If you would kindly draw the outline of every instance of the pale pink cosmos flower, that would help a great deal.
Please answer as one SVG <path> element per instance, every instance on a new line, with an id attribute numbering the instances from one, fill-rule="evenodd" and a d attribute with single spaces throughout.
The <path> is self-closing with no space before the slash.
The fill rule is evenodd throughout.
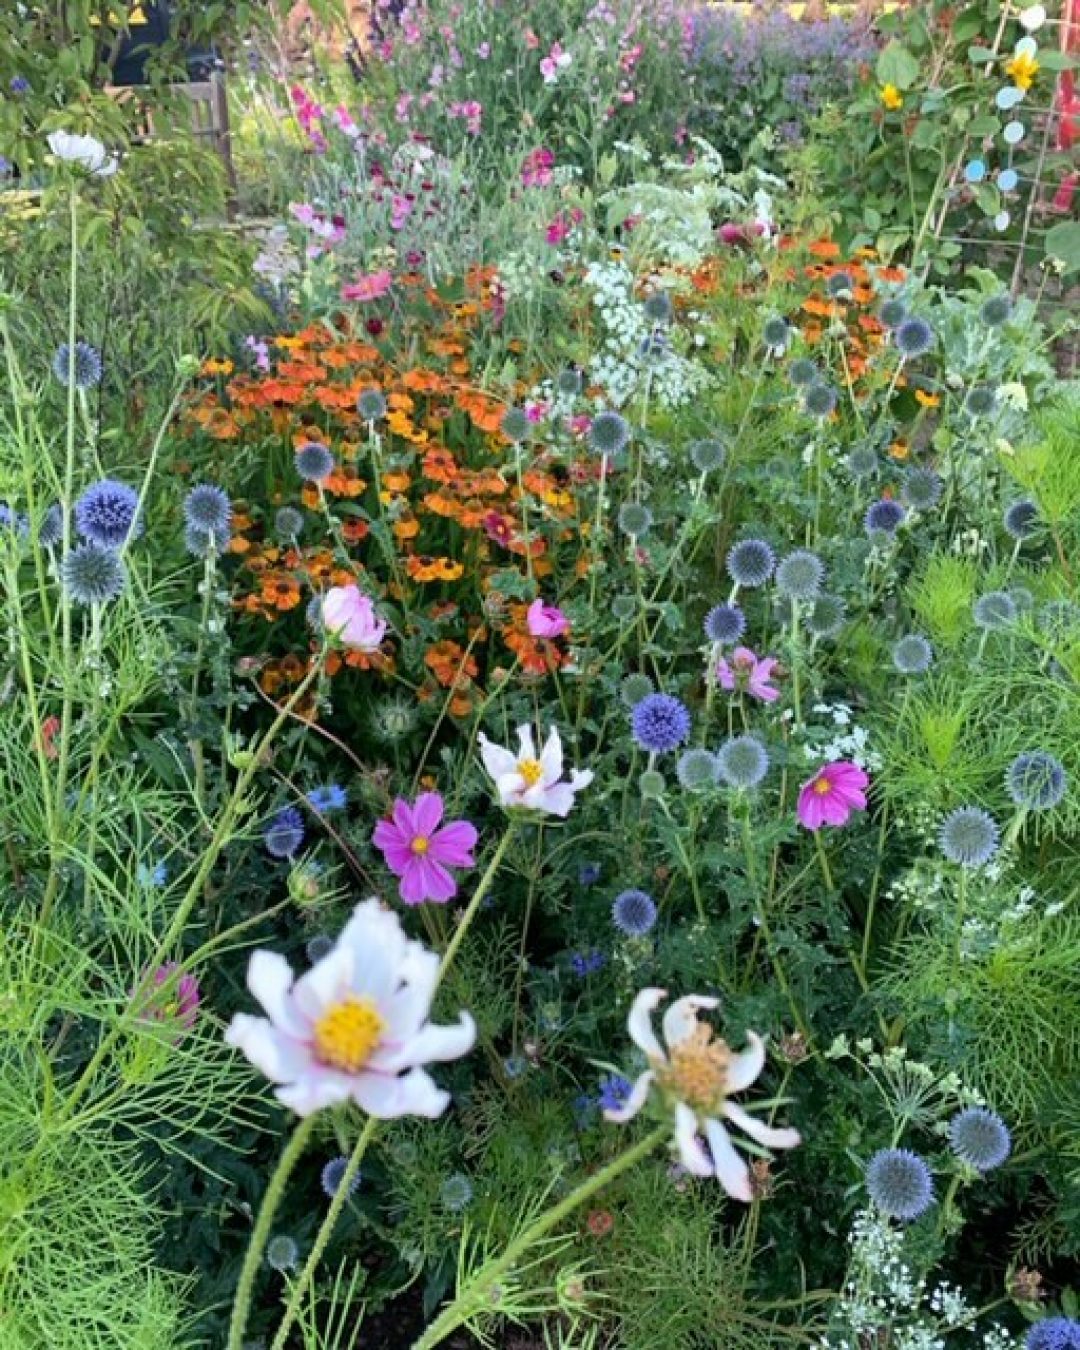
<path id="1" fill-rule="evenodd" d="M 354 583 L 343 587 L 334 587 L 328 590 L 322 601 L 321 618 L 326 631 L 345 645 L 370 654 L 378 650 L 387 630 L 387 622 L 377 617 L 372 600 L 362 593 Z"/>
<path id="2" fill-rule="evenodd" d="M 728 691 L 747 691 L 752 696 L 764 702 L 775 702 L 779 697 L 779 690 L 769 682 L 778 663 L 776 658 L 768 657 L 759 659 L 752 650 L 745 647 L 737 647 L 733 652 L 730 664 L 722 655 L 718 657 L 716 665 L 716 677 L 721 687 Z"/>
<path id="3" fill-rule="evenodd" d="M 532 637 L 549 639 L 563 635 L 569 630 L 570 623 L 564 612 L 557 606 L 546 604 L 539 596 L 528 608 L 526 616 L 528 631 Z"/>
<path id="4" fill-rule="evenodd" d="M 392 1119 L 408 1115 L 438 1118 L 450 1103 L 450 1094 L 438 1088 L 422 1066 L 431 1062 L 457 1059 L 473 1048 L 476 1032 L 474 1020 L 464 1012 L 456 1025 L 440 1026 L 428 1021 L 439 975 L 439 956 L 405 936 L 397 916 L 372 898 L 358 905 L 332 950 L 298 979 L 283 956 L 262 949 L 250 957 L 247 986 L 268 1016 L 235 1015 L 224 1038 L 277 1085 L 276 1098 L 301 1117 L 352 1100 L 373 1118 Z"/>
<path id="5" fill-rule="evenodd" d="M 867 805 L 866 790 L 869 785 L 869 776 L 857 765 L 847 760 L 824 765 L 814 777 L 802 786 L 798 799 L 797 812 L 800 823 L 809 830 L 816 831 L 824 825 L 839 826 L 846 824 L 853 812 L 865 810 Z"/>
<path id="6" fill-rule="evenodd" d="M 508 809 L 521 808 L 565 818 L 573 807 L 576 794 L 590 783 L 595 775 L 590 771 L 571 770 L 569 781 L 563 781 L 563 753 L 558 730 L 553 727 L 538 758 L 531 728 L 526 724 L 518 728 L 519 750 L 516 756 L 512 751 L 494 744 L 481 732 L 479 739 L 484 767 L 494 782 L 501 806 Z"/>
<path id="7" fill-rule="evenodd" d="M 347 283 L 342 287 L 341 294 L 343 299 L 367 302 L 384 297 L 390 290 L 393 283 L 392 273 L 386 270 L 361 276 L 353 283 Z"/>
<path id="8" fill-rule="evenodd" d="M 476 865 L 472 853 L 478 838 L 477 829 L 467 821 L 451 822 L 439 828 L 444 810 L 443 798 L 436 792 L 421 793 L 412 807 L 402 799 L 395 800 L 391 819 L 378 821 L 373 834 L 373 842 L 383 852 L 387 865 L 399 879 L 399 893 L 405 904 L 416 905 L 428 900 L 445 904 L 457 893 L 457 884 L 447 867 L 464 868 Z"/>

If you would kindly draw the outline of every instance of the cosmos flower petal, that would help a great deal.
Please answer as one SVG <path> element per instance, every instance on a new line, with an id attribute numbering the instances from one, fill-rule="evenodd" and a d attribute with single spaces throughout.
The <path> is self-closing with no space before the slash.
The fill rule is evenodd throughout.
<path id="1" fill-rule="evenodd" d="M 659 988 L 645 988 L 636 996 L 628 1017 L 628 1032 L 635 1045 L 651 1060 L 666 1062 L 666 1055 L 656 1036 L 652 1025 L 651 1014 L 667 995 L 667 991 Z"/>
<path id="2" fill-rule="evenodd" d="M 550 731 L 540 756 L 540 761 L 543 771 L 543 782 L 547 785 L 555 784 L 562 777 L 563 765 L 563 754 L 561 740 L 557 728 L 553 726 Z"/>
<path id="3" fill-rule="evenodd" d="M 710 1010 L 719 1006 L 720 1000 L 714 997 L 688 995 L 673 1002 L 664 1014 L 662 1027 L 664 1040 L 669 1049 L 674 1047 L 692 1033 L 698 1024 L 696 1014 L 697 1010 Z"/>
<path id="4" fill-rule="evenodd" d="M 475 865 L 475 860 L 472 854 L 478 840 L 478 831 L 469 821 L 457 821 L 444 826 L 431 836 L 431 854 L 440 862 L 447 866 L 464 867 L 471 867 Z"/>
<path id="5" fill-rule="evenodd" d="M 353 953 L 349 947 L 339 943 L 297 981 L 293 991 L 294 1006 L 311 1022 L 316 1021 L 328 1006 L 340 1000 L 352 991 L 352 978 L 354 966 Z"/>
<path id="6" fill-rule="evenodd" d="M 443 799 L 438 792 L 424 792 L 417 797 L 413 810 L 414 833 L 429 837 L 437 829 L 442 819 L 444 810 Z"/>
<path id="7" fill-rule="evenodd" d="M 608 1108 L 603 1112 L 604 1118 L 610 1122 L 619 1124 L 625 1123 L 637 1115 L 646 1102 L 655 1077 L 654 1071 L 648 1070 L 639 1075 L 622 1106 L 617 1108 Z"/>
<path id="8" fill-rule="evenodd" d="M 294 974 L 287 960 L 281 955 L 267 951 L 255 951 L 250 959 L 247 974 L 247 986 L 249 991 L 267 1013 L 272 1023 L 294 1036 L 303 1036 L 307 1029 L 306 1025 L 297 1015 L 291 1005 L 290 996 L 294 981 Z"/>
<path id="9" fill-rule="evenodd" d="M 526 723 L 517 728 L 520 749 L 517 761 L 524 759 L 534 760 L 537 756 L 531 727 Z"/>
<path id="10" fill-rule="evenodd" d="M 411 855 L 400 872 L 399 881 L 399 893 L 402 900 L 408 905 L 417 905 L 430 898 L 428 887 L 428 874 L 424 866 L 424 859 L 417 855 Z"/>
<path id="11" fill-rule="evenodd" d="M 462 1057 L 472 1049 L 476 1039 L 476 1026 L 472 1016 L 463 1012 L 457 1024 L 449 1025 L 426 1024 L 410 1038 L 408 1044 L 399 1050 L 380 1051 L 373 1055 L 367 1067 L 378 1072 L 397 1072 L 430 1062 L 446 1062 Z"/>
<path id="12" fill-rule="evenodd" d="M 761 1074 L 765 1064 L 765 1046 L 763 1040 L 754 1031 L 747 1031 L 748 1048 L 740 1053 L 732 1056 L 727 1072 L 727 1090 L 731 1093 L 741 1092 L 753 1084 Z"/>
<path id="13" fill-rule="evenodd" d="M 275 1095 L 280 1102 L 301 1117 L 308 1116 L 319 1110 L 337 1105 L 348 1100 L 351 1092 L 351 1082 L 347 1075 L 320 1069 L 277 1089 Z"/>
<path id="14" fill-rule="evenodd" d="M 567 818 L 574 805 L 575 787 L 570 783 L 558 783 L 545 789 L 542 784 L 538 784 L 526 794 L 524 800 L 526 804 L 547 812 L 560 818 Z"/>
<path id="15" fill-rule="evenodd" d="M 312 1068 L 312 1056 L 306 1045 L 281 1031 L 266 1019 L 245 1014 L 236 1014 L 225 1033 L 226 1043 L 242 1052 L 255 1067 L 274 1083 L 285 1083 L 303 1075 Z"/>
<path id="16" fill-rule="evenodd" d="M 395 800 L 392 812 L 392 822 L 404 842 L 409 844 L 419 831 L 416 826 L 413 811 L 407 802 L 400 798 Z"/>
<path id="17" fill-rule="evenodd" d="M 421 1069 L 417 1068 L 400 1077 L 365 1072 L 352 1080 L 351 1093 L 354 1101 L 368 1114 L 378 1119 L 395 1119 L 407 1115 L 416 1115 L 428 1118 L 436 1118 L 442 1115 L 451 1102 L 450 1094 L 438 1088 L 429 1075 Z"/>
<path id="18" fill-rule="evenodd" d="M 792 1128 L 775 1128 L 756 1118 L 731 1101 L 724 1103 L 724 1115 L 741 1129 L 754 1141 L 766 1147 L 780 1150 L 793 1148 L 800 1144 L 801 1137 L 798 1131 Z"/>
<path id="19" fill-rule="evenodd" d="M 748 1203 L 752 1200 L 752 1190 L 748 1166 L 736 1150 L 727 1131 L 719 1121 L 709 1118 L 706 1122 L 706 1134 L 713 1160 L 715 1174 L 726 1193 L 735 1199 Z"/>
<path id="20" fill-rule="evenodd" d="M 480 746 L 482 761 L 487 772 L 497 785 L 511 775 L 517 777 L 517 757 L 510 751 L 491 742 L 484 733 L 480 733 L 478 739 Z"/>
<path id="21" fill-rule="evenodd" d="M 698 1127 L 696 1117 L 690 1107 L 680 1101 L 676 1106 L 676 1125 L 675 1136 L 681 1162 L 694 1176 L 707 1177 L 713 1175 L 713 1166 L 698 1136 Z"/>

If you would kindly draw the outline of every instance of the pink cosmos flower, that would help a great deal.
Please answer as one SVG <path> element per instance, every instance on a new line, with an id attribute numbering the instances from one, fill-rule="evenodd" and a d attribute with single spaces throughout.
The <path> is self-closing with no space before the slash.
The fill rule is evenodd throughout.
<path id="1" fill-rule="evenodd" d="M 176 961 L 169 961 L 158 967 L 151 976 L 155 993 L 148 993 L 145 1016 L 154 1021 L 177 1023 L 185 1032 L 195 1025 L 200 1001 L 200 991 L 196 976 L 186 972 L 174 977 L 179 965 Z M 167 982 L 169 986 L 167 993 L 157 993 Z"/>
<path id="2" fill-rule="evenodd" d="M 570 626 L 569 621 L 563 611 L 556 606 L 546 604 L 539 596 L 528 608 L 526 617 L 529 634 L 534 637 L 548 639 L 560 636 L 568 631 Z"/>
<path id="3" fill-rule="evenodd" d="M 759 700 L 771 703 L 779 699 L 779 690 L 769 682 L 778 663 L 777 658 L 767 657 L 760 660 L 751 649 L 738 646 L 733 652 L 730 664 L 722 655 L 718 658 L 716 666 L 716 678 L 723 689 L 730 691 L 746 691 Z"/>
<path id="4" fill-rule="evenodd" d="M 343 587 L 334 587 L 328 590 L 322 602 L 321 615 L 325 629 L 345 645 L 370 654 L 377 651 L 386 633 L 387 621 L 377 618 L 371 599 L 362 593 L 354 583 Z"/>
<path id="5" fill-rule="evenodd" d="M 381 298 L 389 292 L 393 283 L 393 276 L 389 271 L 385 270 L 359 277 L 356 282 L 343 285 L 341 293 L 343 299 L 366 302 Z"/>
<path id="6" fill-rule="evenodd" d="M 856 764 L 845 760 L 824 765 L 814 777 L 802 786 L 798 799 L 797 812 L 800 823 L 809 830 L 816 831 L 824 825 L 839 826 L 846 824 L 853 812 L 865 810 L 867 803 L 865 792 L 869 785 L 868 775 Z"/>
<path id="7" fill-rule="evenodd" d="M 412 808 L 402 799 L 395 800 L 391 819 L 378 821 L 373 834 L 373 842 L 383 852 L 387 865 L 399 879 L 399 894 L 406 904 L 415 905 L 428 900 L 445 904 L 457 893 L 457 885 L 447 867 L 473 867 L 475 863 L 472 853 L 478 838 L 477 829 L 467 821 L 452 822 L 438 829 L 445 807 L 441 795 L 433 791 L 420 794 Z"/>

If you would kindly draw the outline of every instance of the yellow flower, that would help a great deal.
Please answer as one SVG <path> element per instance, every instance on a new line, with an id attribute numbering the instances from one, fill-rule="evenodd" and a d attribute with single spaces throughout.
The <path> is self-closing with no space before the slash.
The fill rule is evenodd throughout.
<path id="1" fill-rule="evenodd" d="M 899 110 L 903 105 L 903 95 L 897 86 L 887 82 L 880 90 L 880 99 L 886 110 Z"/>
<path id="2" fill-rule="evenodd" d="M 1005 70 L 1007 74 L 1018 88 L 1025 91 L 1031 89 L 1035 76 L 1039 69 L 1039 64 L 1029 52 L 1021 52 L 1014 56 L 1006 65 Z"/>

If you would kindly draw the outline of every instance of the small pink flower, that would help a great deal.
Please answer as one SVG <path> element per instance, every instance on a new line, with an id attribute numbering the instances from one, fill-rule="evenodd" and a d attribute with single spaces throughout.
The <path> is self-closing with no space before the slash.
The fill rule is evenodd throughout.
<path id="1" fill-rule="evenodd" d="M 522 162 L 521 173 L 523 187 L 546 187 L 552 183 L 552 171 L 555 161 L 554 152 L 544 147 L 540 147 L 530 152 Z"/>
<path id="2" fill-rule="evenodd" d="M 560 72 L 572 63 L 572 55 L 562 49 L 561 44 L 557 41 L 552 44 L 548 55 L 540 61 L 540 70 L 545 84 L 552 84 L 556 82 Z"/>
<path id="3" fill-rule="evenodd" d="M 399 893 L 405 904 L 416 905 L 428 900 L 445 904 L 457 893 L 457 883 L 446 868 L 466 868 L 476 865 L 472 852 L 478 838 L 477 829 L 468 821 L 452 822 L 438 829 L 445 807 L 441 795 L 435 792 L 420 794 L 412 808 L 402 799 L 395 800 L 391 819 L 378 821 L 373 834 L 373 841 L 382 852 L 389 868 L 399 879 Z"/>
<path id="4" fill-rule="evenodd" d="M 195 1025 L 200 1001 L 200 994 L 198 982 L 194 975 L 185 972 L 175 977 L 179 964 L 171 960 L 158 967 L 152 974 L 153 993 L 148 992 L 144 1014 L 149 1020 L 175 1023 L 186 1032 Z M 167 982 L 169 987 L 166 993 L 157 993 Z"/>
<path id="5" fill-rule="evenodd" d="M 354 283 L 348 283 L 341 288 L 342 299 L 368 302 L 385 296 L 393 285 L 393 275 L 388 271 L 385 270 L 359 277 Z"/>
<path id="6" fill-rule="evenodd" d="M 867 801 L 865 790 L 869 785 L 868 775 L 857 765 L 851 762 L 842 761 L 824 765 L 814 777 L 802 786 L 798 799 L 797 812 L 800 823 L 809 830 L 816 831 L 824 825 L 839 826 L 846 824 L 853 812 L 866 810 Z"/>
<path id="7" fill-rule="evenodd" d="M 529 634 L 534 637 L 549 639 L 561 636 L 569 630 L 570 624 L 564 612 L 557 606 L 545 604 L 539 596 L 528 608 L 526 617 Z"/>
<path id="8" fill-rule="evenodd" d="M 524 36 L 525 44 L 527 48 L 532 49 L 538 48 L 540 44 L 540 38 L 530 29 L 526 29 Z"/>
<path id="9" fill-rule="evenodd" d="M 387 630 L 387 621 L 377 618 L 371 599 L 362 593 L 354 583 L 343 587 L 334 587 L 327 591 L 321 605 L 321 616 L 325 630 L 345 645 L 370 654 L 378 650 Z"/>
<path id="10" fill-rule="evenodd" d="M 723 689 L 730 691 L 747 691 L 754 697 L 765 702 L 775 702 L 779 696 L 779 690 L 769 682 L 778 663 L 777 658 L 767 657 L 760 660 L 751 649 L 738 646 L 733 652 L 730 664 L 722 655 L 718 658 L 716 666 L 716 678 Z"/>

